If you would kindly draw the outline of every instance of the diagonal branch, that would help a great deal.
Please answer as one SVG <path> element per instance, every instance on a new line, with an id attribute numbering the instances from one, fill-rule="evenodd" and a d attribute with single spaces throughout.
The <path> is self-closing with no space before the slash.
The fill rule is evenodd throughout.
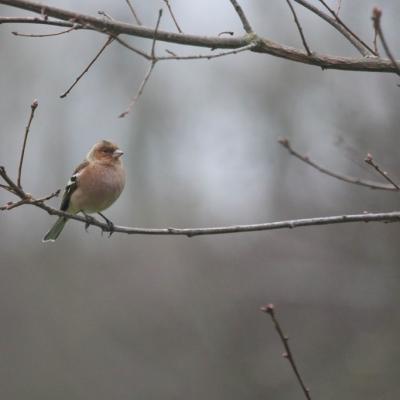
<path id="1" fill-rule="evenodd" d="M 387 185 L 377 182 L 368 180 L 364 180 L 357 177 L 348 176 L 348 175 L 339 174 L 320 165 L 313 161 L 307 156 L 301 154 L 294 150 L 289 140 L 285 138 L 278 141 L 283 147 L 287 149 L 289 153 L 301 161 L 309 165 L 324 174 L 345 182 L 361 186 L 367 187 L 371 189 L 391 191 L 397 191 L 400 190 L 392 185 Z"/>
<path id="2" fill-rule="evenodd" d="M 246 33 L 250 34 L 253 33 L 253 30 L 243 10 L 236 0 L 230 0 L 231 3 L 239 17 L 242 23 L 244 29 Z"/>
<path id="3" fill-rule="evenodd" d="M 88 71 L 91 67 L 97 60 L 107 47 L 113 42 L 114 38 L 112 37 L 108 37 L 108 38 L 104 44 L 95 56 L 85 68 L 82 72 L 75 80 L 71 86 L 63 93 L 60 96 L 60 98 L 65 98 L 71 91 L 80 80 Z"/>
<path id="4" fill-rule="evenodd" d="M 156 63 L 157 63 L 158 59 L 155 55 L 155 48 L 157 33 L 160 23 L 162 15 L 162 9 L 159 9 L 158 17 L 154 31 L 154 36 L 152 44 L 150 56 L 151 62 L 149 66 L 148 70 L 136 94 L 129 104 L 127 109 L 119 115 L 119 119 L 125 117 L 132 109 L 139 98 L 143 92 L 145 86 L 149 79 L 154 68 Z"/>
<path id="5" fill-rule="evenodd" d="M 142 23 L 137 14 L 130 0 L 125 0 L 135 20 L 138 25 L 142 25 Z"/>
<path id="6" fill-rule="evenodd" d="M 377 55 L 372 48 L 368 45 L 357 35 L 342 21 L 338 14 L 341 4 L 340 6 L 340 2 L 338 6 L 338 11 L 336 12 L 323 0 L 319 0 L 319 1 L 329 12 L 338 23 L 352 36 L 357 40 L 372 54 Z"/>
<path id="7" fill-rule="evenodd" d="M 17 185 L 20 189 L 21 187 L 21 178 L 23 161 L 28 137 L 31 124 L 34 117 L 34 114 L 36 109 L 38 105 L 38 101 L 36 100 L 35 99 L 31 105 L 31 111 L 28 123 L 26 127 L 25 132 L 23 144 L 21 152 L 18 170 Z"/>
<path id="8" fill-rule="evenodd" d="M 306 40 L 304 35 L 302 27 L 299 21 L 295 10 L 290 0 L 286 0 L 289 7 L 291 11 L 295 21 L 295 23 L 298 29 L 303 45 L 308 55 L 310 56 L 313 54 L 312 53 L 309 48 Z"/>
<path id="9" fill-rule="evenodd" d="M 173 21 L 179 33 L 183 33 L 182 29 L 181 29 L 179 24 L 178 23 L 174 13 L 170 4 L 169 0 L 163 0 L 165 3 L 167 7 Z"/>
<path id="10" fill-rule="evenodd" d="M 379 165 L 375 162 L 371 154 L 369 153 L 368 152 L 367 156 L 364 161 L 369 165 L 373 167 L 377 172 L 391 184 L 393 188 L 393 190 L 400 190 L 400 186 L 391 178 L 390 177 L 387 172 L 381 169 Z"/>
<path id="11" fill-rule="evenodd" d="M 269 315 L 270 316 L 275 328 L 282 343 L 285 349 L 285 353 L 282 356 L 288 360 L 295 375 L 307 400 L 311 400 L 310 390 L 307 388 L 301 375 L 295 362 L 293 354 L 289 345 L 289 337 L 284 334 L 279 322 L 276 316 L 275 308 L 273 304 L 269 304 L 260 308 L 261 311 Z"/>
<path id="12" fill-rule="evenodd" d="M 367 46 L 363 41 L 339 21 L 337 15 L 333 18 L 328 15 L 322 11 L 318 8 L 309 3 L 305 0 L 293 0 L 297 3 L 300 4 L 324 20 L 336 29 L 364 56 L 366 56 L 370 54 L 374 54 L 374 51 Z"/>

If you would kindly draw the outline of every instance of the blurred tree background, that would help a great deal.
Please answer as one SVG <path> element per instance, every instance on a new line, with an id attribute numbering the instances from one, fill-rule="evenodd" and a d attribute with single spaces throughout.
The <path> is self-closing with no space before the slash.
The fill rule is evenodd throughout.
<path id="1" fill-rule="evenodd" d="M 398 356 L 400 281 L 399 224 L 355 224 L 193 238 L 130 236 L 116 233 L 109 239 L 93 226 L 87 235 L 81 223 L 71 222 L 55 244 L 41 244 L 41 238 L 54 219 L 33 206 L 0 213 L 0 397 L 6 399 L 234 399 L 294 399 L 302 396 L 270 320 L 257 310 L 265 302 L 275 303 L 304 377 L 315 399 L 392 399 L 400 396 Z M 132 113 L 122 120 L 117 117 L 135 93 L 147 69 L 147 62 L 113 43 L 65 100 L 59 98 L 105 41 L 105 36 L 85 30 L 43 39 L 13 37 L 10 32 L 53 32 L 62 29 L 27 25 L 0 26 L 0 73 L 1 163 L 15 174 L 30 104 L 35 97 L 40 101 L 29 139 L 23 174 L 24 189 L 39 196 L 63 187 L 73 169 L 97 140 L 105 138 L 117 142 L 124 151 L 128 183 L 121 199 L 105 214 L 117 224 L 148 227 L 194 227 L 266 222 L 282 219 L 398 210 L 399 193 L 374 191 L 325 177 L 287 154 L 277 143 L 278 137 L 287 136 L 296 148 L 337 171 L 370 179 L 380 180 L 362 160 L 369 151 L 394 178 L 400 179 L 398 78 L 394 75 L 351 72 L 328 71 L 264 55 L 245 53 L 209 61 L 182 61 L 159 63 Z M 172 6 L 184 32 L 215 35 L 222 31 L 242 32 L 241 24 L 228 1 L 175 1 Z M 300 38 L 285 0 L 254 0 L 241 2 L 257 32 L 276 41 L 301 48 Z M 331 54 L 355 55 L 355 51 L 338 33 L 307 11 L 296 7 L 311 49 Z M 341 17 L 370 43 L 373 39 L 371 11 L 376 2 L 366 0 L 342 0 Z M 98 10 L 104 10 L 118 20 L 132 21 L 125 1 L 51 0 L 48 4 L 95 15 Z M 399 47 L 400 2 L 381 0 L 385 33 L 394 53 Z M 162 1 L 135 1 L 136 9 L 146 26 L 154 26 Z M 202 50 L 157 43 L 158 54 L 169 48 L 179 54 L 199 54 Z M 23 11 L 0 5 L 1 16 L 28 15 Z M 160 28 L 175 31 L 171 18 L 164 13 Z M 152 41 L 130 37 L 130 42 L 149 50 Z M 4 191 L 0 193 L 1 204 L 12 199 Z"/>

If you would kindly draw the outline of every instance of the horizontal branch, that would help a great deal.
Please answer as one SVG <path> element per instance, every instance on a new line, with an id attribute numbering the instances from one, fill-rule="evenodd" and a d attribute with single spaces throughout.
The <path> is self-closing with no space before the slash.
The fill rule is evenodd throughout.
<path id="1" fill-rule="evenodd" d="M 48 199 L 58 195 L 58 191 L 40 199 L 36 199 L 31 195 L 26 193 L 23 189 L 18 187 L 14 181 L 8 175 L 4 167 L 0 167 L 0 175 L 8 185 L 9 189 L 22 200 L 16 203 L 9 202 L 1 209 L 6 210 L 12 209 L 24 205 L 32 205 L 42 209 L 51 215 L 61 216 L 84 223 L 86 226 L 93 225 L 98 227 L 105 232 L 118 232 L 128 234 L 155 235 L 180 235 L 190 237 L 205 235 L 212 235 L 251 232 L 285 229 L 292 229 L 298 227 L 316 226 L 360 222 L 400 222 L 400 211 L 383 213 L 367 213 L 348 215 L 309 218 L 254 224 L 226 226 L 203 228 L 177 228 L 173 227 L 163 228 L 151 228 L 131 227 L 114 225 L 111 229 L 108 224 L 99 221 L 93 218 L 89 220 L 85 217 L 75 214 L 70 214 L 49 206 L 44 202 Z"/>
<path id="2" fill-rule="evenodd" d="M 276 42 L 261 37 L 254 33 L 235 37 L 203 36 L 157 30 L 156 40 L 190 46 L 226 49 L 241 48 L 250 44 L 256 45 L 248 51 L 267 54 L 306 64 L 318 66 L 324 69 L 330 69 L 373 72 L 383 72 L 394 73 L 396 69 L 391 60 L 377 57 L 365 57 L 361 58 L 341 57 L 314 53 L 310 55 L 305 51 L 280 44 Z M 116 35 L 125 34 L 154 40 L 154 28 L 134 25 L 119 21 L 95 17 L 27 0 L 0 0 L 0 4 L 4 4 L 62 20 L 62 26 L 72 26 L 77 23 L 85 29 L 93 29 L 106 34 Z M 55 21 L 48 21 L 44 18 L 38 23 L 38 19 L 30 18 L 25 22 L 55 25 Z M 21 22 L 21 19 L 0 18 L 0 23 Z"/>
<path id="3" fill-rule="evenodd" d="M 367 213 L 348 215 L 295 219 L 284 221 L 270 222 L 257 224 L 239 225 L 225 226 L 205 228 L 177 228 L 173 227 L 161 228 L 149 228 L 121 226 L 115 225 L 112 231 L 128 234 L 153 235 L 180 235 L 190 237 L 205 235 L 213 235 L 252 232 L 285 229 L 291 229 L 299 227 L 326 225 L 361 222 L 400 222 L 400 212 L 389 212 L 387 213 Z M 87 225 L 87 219 L 78 215 L 72 215 L 55 209 L 48 206 L 43 203 L 31 203 L 34 205 L 46 211 L 52 215 L 64 216 L 81 222 Z M 95 220 L 88 224 L 94 225 L 102 229 L 103 231 L 110 232 L 110 227 L 105 223 Z"/>

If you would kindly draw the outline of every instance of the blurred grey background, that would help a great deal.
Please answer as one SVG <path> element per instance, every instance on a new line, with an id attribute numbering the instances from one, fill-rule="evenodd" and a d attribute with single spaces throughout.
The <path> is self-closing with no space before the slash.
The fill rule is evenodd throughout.
<path id="1" fill-rule="evenodd" d="M 398 224 L 359 224 L 193 238 L 114 235 L 109 239 L 92 226 L 88 235 L 81 224 L 71 221 L 56 244 L 41 244 L 42 235 L 55 220 L 37 208 L 23 207 L 0 214 L 0 398 L 5 399 L 266 399 L 297 399 L 303 396 L 288 363 L 281 356 L 283 349 L 269 318 L 257 310 L 264 303 L 273 302 L 285 331 L 289 334 L 299 367 L 315 399 L 390 399 L 399 398 L 399 347 L 400 253 Z M 133 97 L 147 69 L 147 62 L 114 43 L 65 100 L 59 98 L 106 40 L 102 35 L 83 31 L 42 39 L 13 37 L 11 30 L 27 33 L 53 32 L 61 29 L 21 25 L 0 26 L 1 148 L 0 161 L 14 176 L 32 99 L 38 98 L 39 107 L 31 129 L 23 173 L 24 190 L 39 196 L 63 187 L 73 169 L 97 140 L 107 137 L 123 147 L 128 179 L 122 198 L 105 214 L 117 224 L 146 227 L 203 227 L 307 217 L 399 209 L 399 195 L 357 187 L 325 177 L 287 154 L 277 143 L 278 137 L 288 137 L 296 148 L 336 171 L 370 179 L 380 180 L 362 161 L 369 151 L 381 165 L 400 181 L 399 143 L 399 80 L 395 75 L 328 71 L 263 55 L 241 54 L 211 61 L 184 61 L 159 63 L 133 112 L 123 120 L 117 118 Z M 184 32 L 213 35 L 230 30 L 242 35 L 241 24 L 228 1 L 175 1 L 171 2 Z M 383 27 L 393 52 L 400 58 L 399 24 L 400 3 L 396 1 L 343 0 L 341 17 L 367 41 L 372 42 L 371 9 L 376 4 L 383 8 Z M 257 32 L 271 39 L 301 48 L 301 43 L 285 0 L 241 2 Z M 296 5 L 311 49 L 330 54 L 357 56 L 356 51 L 329 26 Z M 95 15 L 99 9 L 127 22 L 133 21 L 124 1 L 51 0 L 47 3 Z M 162 1 L 133 1 L 146 26 L 154 26 Z M 208 50 L 157 43 L 157 53 L 200 54 Z M 30 14 L 0 5 L 0 15 L 13 16 Z M 161 29 L 176 30 L 166 11 L 161 22 Z M 134 45 L 149 50 L 152 41 L 127 38 Z M 8 193 L 0 192 L 1 204 L 12 199 Z M 59 198 L 50 202 L 58 207 Z"/>

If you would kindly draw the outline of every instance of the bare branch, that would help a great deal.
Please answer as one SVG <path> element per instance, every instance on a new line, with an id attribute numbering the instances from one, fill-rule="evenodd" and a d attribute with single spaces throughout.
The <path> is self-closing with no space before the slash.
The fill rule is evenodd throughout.
<path id="1" fill-rule="evenodd" d="M 151 62 L 144 78 L 141 83 L 137 92 L 134 97 L 129 104 L 126 110 L 123 112 L 117 117 L 122 118 L 123 118 L 130 113 L 140 96 L 142 95 L 144 88 L 150 77 L 155 65 L 155 62 Z"/>
<path id="2" fill-rule="evenodd" d="M 1 188 L 13 194 L 15 194 L 15 191 L 13 189 L 6 185 L 0 184 L 0 188 Z"/>
<path id="3" fill-rule="evenodd" d="M 93 59 L 90 62 L 82 72 L 75 80 L 73 84 L 63 93 L 60 96 L 60 98 L 65 98 L 71 91 L 80 80 L 88 71 L 100 56 L 106 48 L 109 45 L 113 42 L 114 38 L 112 37 L 108 37 L 108 38 L 104 44 Z"/>
<path id="4" fill-rule="evenodd" d="M 309 56 L 313 54 L 312 53 L 309 48 L 306 41 L 301 25 L 298 19 L 297 15 L 293 6 L 290 0 L 286 0 L 289 7 L 291 11 L 295 21 L 295 23 L 298 29 L 304 47 L 306 51 Z"/>
<path id="5" fill-rule="evenodd" d="M 375 34 L 375 38 L 374 43 L 376 43 L 376 36 L 378 36 L 381 41 L 381 42 L 386 54 L 391 61 L 393 65 L 395 68 L 397 74 L 400 75 L 400 68 L 399 64 L 394 57 L 388 45 L 382 30 L 380 22 L 381 18 L 382 12 L 379 8 L 375 7 L 373 10 L 372 18 L 374 27 Z"/>
<path id="6" fill-rule="evenodd" d="M 246 51 L 248 51 L 255 47 L 255 44 L 249 44 L 249 45 L 236 49 L 228 51 L 217 53 L 203 54 L 183 56 L 180 56 L 170 51 L 167 51 L 170 56 L 165 57 L 161 56 L 162 57 L 157 57 L 158 61 L 173 60 L 194 60 L 205 59 L 209 60 L 212 59 L 226 56 L 240 53 Z"/>
<path id="7" fill-rule="evenodd" d="M 116 41 L 123 46 L 137 54 L 143 57 L 148 60 L 151 60 L 151 56 L 146 53 L 143 51 L 131 45 L 117 36 L 115 36 L 112 34 L 109 35 L 114 38 L 115 42 Z"/>
<path id="8" fill-rule="evenodd" d="M 17 185 L 20 189 L 21 187 L 21 178 L 23 161 L 29 132 L 32 121 L 33 120 L 35 111 L 38 105 L 38 101 L 35 99 L 31 105 L 31 111 L 28 123 L 26 127 L 25 132 L 23 144 L 21 152 L 18 170 Z"/>
<path id="9" fill-rule="evenodd" d="M 395 191 L 399 190 L 391 185 L 382 184 L 374 181 L 359 179 L 361 178 L 339 174 L 320 165 L 311 160 L 308 156 L 303 155 L 294 150 L 289 140 L 285 138 L 278 141 L 282 146 L 288 150 L 290 154 L 324 174 L 345 182 L 361 186 L 367 187 L 371 189 L 391 191 Z"/>
<path id="10" fill-rule="evenodd" d="M 134 9 L 134 8 L 130 0 L 125 0 L 133 16 L 136 21 L 136 22 L 138 25 L 142 25 L 141 21 L 138 16 Z"/>
<path id="11" fill-rule="evenodd" d="M 276 316 L 275 308 L 273 304 L 268 304 L 268 305 L 261 307 L 261 312 L 262 311 L 270 316 L 275 328 L 282 343 L 285 349 L 285 353 L 282 356 L 288 360 L 295 375 L 307 400 L 311 400 L 310 392 L 308 388 L 307 388 L 294 360 L 293 354 L 290 348 L 289 344 L 289 340 L 288 336 L 284 334 L 279 322 Z"/>
<path id="12" fill-rule="evenodd" d="M 156 26 L 154 32 L 154 36 L 151 49 L 151 62 L 149 66 L 148 70 L 135 96 L 131 101 L 126 110 L 119 115 L 119 119 L 125 117 L 132 109 L 139 98 L 143 92 L 145 86 L 149 79 L 157 61 L 159 61 L 155 55 L 155 48 L 157 33 L 161 19 L 162 15 L 162 9 L 160 9 L 158 15 Z"/>
<path id="13" fill-rule="evenodd" d="M 342 34 L 362 55 L 366 56 L 370 54 L 374 54 L 373 50 L 368 47 L 363 41 L 340 22 L 337 20 L 338 18 L 336 14 L 335 14 L 334 18 L 332 18 L 318 8 L 309 3 L 305 0 L 293 0 L 297 3 L 300 4 L 327 22 Z"/>
<path id="14" fill-rule="evenodd" d="M 327 9 L 340 25 L 352 36 L 357 40 L 370 52 L 375 55 L 373 49 L 369 46 L 357 35 L 340 19 L 338 13 L 333 10 L 324 0 L 319 0 L 322 5 Z"/>
<path id="15" fill-rule="evenodd" d="M 231 3 L 239 17 L 242 23 L 244 29 L 246 33 L 250 34 L 253 33 L 253 30 L 243 10 L 236 0 L 230 0 Z"/>
<path id="16" fill-rule="evenodd" d="M 28 37 L 37 38 L 50 37 L 62 35 L 78 29 L 79 29 L 80 26 L 79 25 L 75 25 L 63 31 L 54 33 L 46 34 L 25 34 L 14 31 L 12 33 L 13 35 L 23 37 Z"/>
<path id="17" fill-rule="evenodd" d="M 400 186 L 392 180 L 386 171 L 382 170 L 379 166 L 374 160 L 371 154 L 369 153 L 368 152 L 367 156 L 364 161 L 369 165 L 373 167 L 377 172 L 389 182 L 392 184 L 395 190 L 400 190 Z"/>
<path id="18" fill-rule="evenodd" d="M 400 222 L 400 212 L 377 213 L 371 213 L 365 212 L 361 214 L 346 215 L 297 219 L 282 221 L 255 224 L 202 228 L 147 228 L 118 226 L 116 225 L 112 228 L 107 224 L 94 219 L 89 221 L 89 225 L 93 225 L 98 227 L 105 232 L 118 232 L 128 234 L 157 235 L 177 235 L 191 237 L 203 235 L 212 235 L 253 232 L 283 229 L 293 229 L 298 227 L 302 227 L 326 225 L 362 222 Z M 51 207 L 44 203 L 41 199 L 37 200 L 17 186 L 8 175 L 4 167 L 0 166 L 0 176 L 6 181 L 13 193 L 25 201 L 23 204 L 32 205 L 40 208 L 51 215 L 62 216 L 74 220 L 79 221 L 86 225 L 88 224 L 87 218 L 74 214 L 70 214 Z"/>
<path id="19" fill-rule="evenodd" d="M 340 12 L 342 1 L 343 0 L 337 0 L 337 4 L 335 12 L 335 13 L 338 17 Z"/>
<path id="20" fill-rule="evenodd" d="M 174 14 L 171 6 L 169 0 L 163 0 L 165 3 L 167 7 L 175 25 L 178 31 L 178 32 L 183 33 L 182 29 L 180 27 Z"/>
<path id="21" fill-rule="evenodd" d="M 318 66 L 324 69 L 329 69 L 374 72 L 386 72 L 390 73 L 398 72 L 391 61 L 377 57 L 352 58 L 348 57 L 336 57 L 324 54 L 313 53 L 311 57 L 304 51 L 280 44 L 260 37 L 255 34 L 238 37 L 211 37 L 177 33 L 158 30 L 156 40 L 191 46 L 225 49 L 239 48 L 252 43 L 257 44 L 251 51 L 270 55 L 301 63 Z M 128 34 L 128 35 L 154 39 L 154 29 L 145 27 L 128 24 L 123 22 L 108 20 L 74 12 L 26 0 L 0 0 L 0 4 L 4 4 L 38 13 L 38 14 L 60 19 L 68 22 L 60 22 L 48 21 L 48 25 L 72 26 L 71 20 L 82 25 L 83 29 L 94 30 L 111 35 Z M 350 41 L 358 43 L 339 23 L 335 20 L 303 0 L 293 0 L 303 5 L 327 21 L 346 36 L 351 37 Z M 45 24 L 46 20 L 29 18 L 24 19 L 18 18 L 18 22 Z M 1 18 L 0 23 L 17 22 L 17 18 L 7 19 Z M 362 45 L 358 44 L 367 56 L 368 53 Z"/>

